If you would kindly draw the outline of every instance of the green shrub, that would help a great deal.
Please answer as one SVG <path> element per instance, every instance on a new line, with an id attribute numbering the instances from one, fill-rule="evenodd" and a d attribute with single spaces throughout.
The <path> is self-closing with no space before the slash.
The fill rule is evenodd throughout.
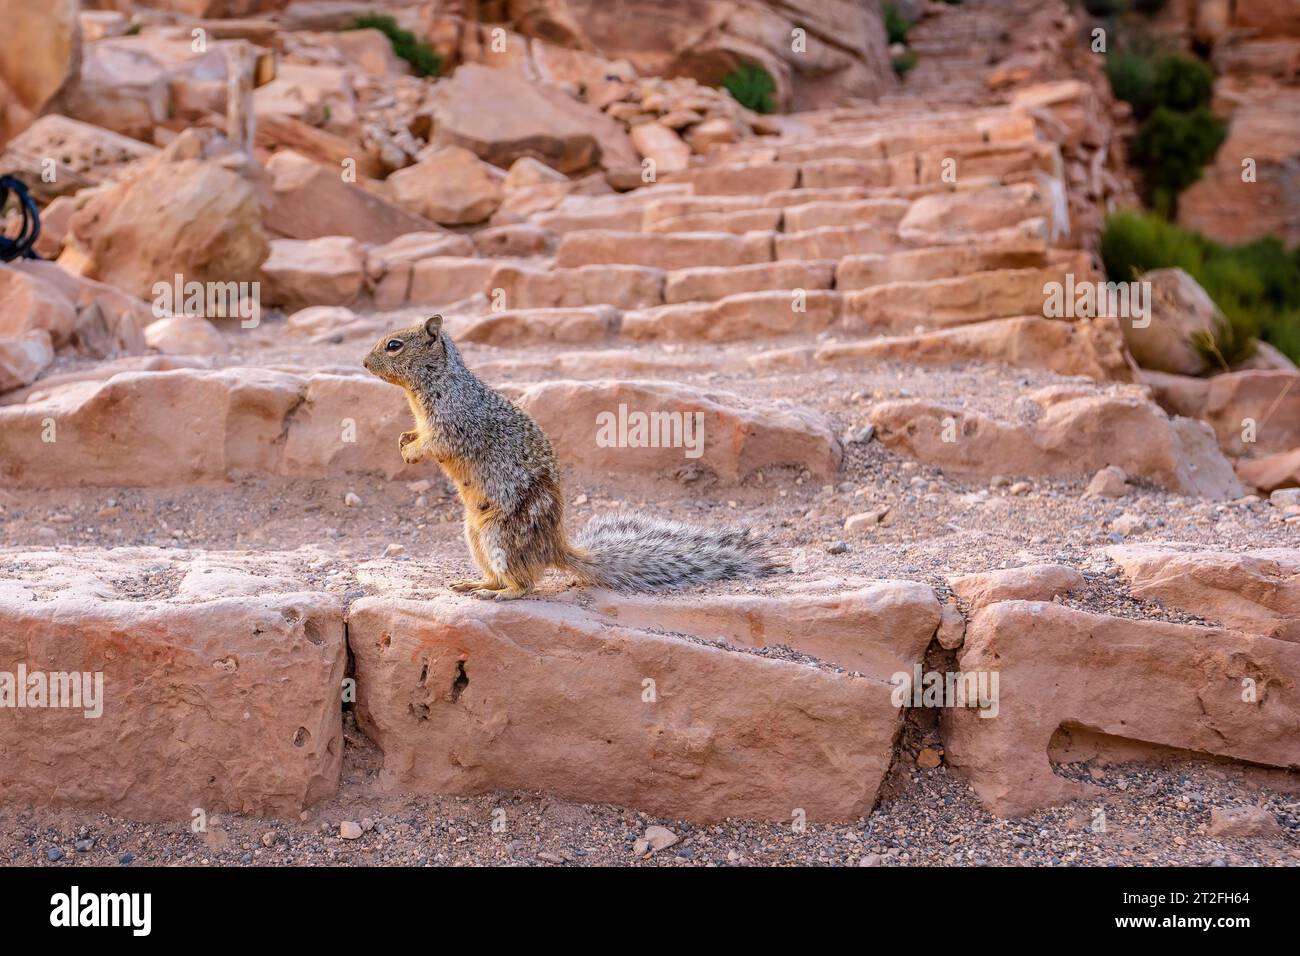
<path id="1" fill-rule="evenodd" d="M 1211 241 L 1194 232 L 1176 227 L 1156 214 L 1119 211 L 1106 219 L 1099 248 L 1107 276 L 1113 281 L 1129 281 L 1154 268 L 1180 267 L 1196 279 L 1224 313 L 1225 321 L 1218 330 L 1195 344 L 1217 365 L 1228 366 L 1250 356 L 1256 337 L 1269 342 L 1295 360 L 1300 362 L 1300 249 L 1289 251 L 1274 237 L 1231 248 Z"/>
<path id="2" fill-rule="evenodd" d="M 1158 106 L 1143 122 L 1132 144 L 1131 155 L 1133 162 L 1142 168 L 1149 202 L 1159 211 L 1172 218 L 1178 193 L 1200 179 L 1202 168 L 1212 160 L 1226 137 L 1226 127 L 1208 108 L 1202 106 L 1190 112 L 1182 112 Z"/>
<path id="3" fill-rule="evenodd" d="M 1151 15 L 1157 13 L 1165 6 L 1166 0 L 1133 0 L 1132 7 L 1137 11 L 1144 14 Z"/>
<path id="4" fill-rule="evenodd" d="M 901 78 L 914 68 L 919 58 L 917 52 L 910 49 L 892 59 L 892 67 L 897 76 Z"/>
<path id="5" fill-rule="evenodd" d="M 442 57 L 427 44 L 419 40 L 416 35 L 402 28 L 392 16 L 384 15 L 367 15 L 356 18 L 353 29 L 377 29 L 388 37 L 392 45 L 395 55 L 409 63 L 414 74 L 421 77 L 437 76 L 442 70 Z"/>
<path id="6" fill-rule="evenodd" d="M 723 79 L 722 85 L 740 104 L 755 112 L 765 114 L 775 112 L 776 106 L 773 96 L 776 90 L 775 80 L 767 70 L 758 64 L 749 63 L 743 65 Z"/>
<path id="7" fill-rule="evenodd" d="M 907 35 L 911 25 L 894 4 L 886 3 L 883 8 L 883 17 L 888 41 L 891 45 L 895 43 L 906 43 Z"/>
<path id="8" fill-rule="evenodd" d="M 1154 54 L 1140 50 L 1123 50 L 1107 56 L 1106 72 L 1115 96 L 1131 105 L 1136 116 L 1141 119 L 1161 107 L 1177 111 L 1192 111 L 1209 103 L 1213 91 L 1214 75 L 1209 66 L 1199 59 L 1182 54 Z"/>
<path id="9" fill-rule="evenodd" d="M 1117 52 L 1106 57 L 1106 72 L 1113 92 L 1117 99 L 1129 103 L 1138 117 L 1145 117 L 1157 105 L 1154 97 L 1155 75 L 1155 61 L 1150 55 L 1132 52 Z"/>
<path id="10" fill-rule="evenodd" d="M 1209 104 L 1214 86 L 1214 74 L 1208 64 L 1193 57 L 1173 54 L 1160 57 L 1155 61 L 1152 92 L 1156 104 L 1172 110 L 1191 111 Z"/>

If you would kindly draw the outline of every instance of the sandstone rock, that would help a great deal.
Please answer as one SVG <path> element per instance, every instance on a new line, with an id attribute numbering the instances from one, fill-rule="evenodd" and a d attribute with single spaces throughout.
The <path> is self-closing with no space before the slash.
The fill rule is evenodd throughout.
<path id="1" fill-rule="evenodd" d="M 563 268 L 597 264 L 616 264 L 637 265 L 669 270 L 697 266 L 733 266 L 771 261 L 771 235 L 753 234 L 739 236 L 723 233 L 679 233 L 649 234 L 595 230 L 569 232 L 562 237 L 555 263 Z"/>
<path id="2" fill-rule="evenodd" d="M 253 281 L 270 248 L 261 226 L 261 210 L 254 188 L 237 174 L 209 161 L 185 160 L 176 163 L 152 161 L 134 175 L 96 192 L 70 220 L 68 240 L 86 260 L 86 274 L 142 298 L 151 298 L 153 286 L 159 281 L 168 282 L 179 273 L 186 282 L 230 282 Z"/>
<path id="3" fill-rule="evenodd" d="M 911 332 L 918 329 L 937 328 L 991 319 L 1043 314 L 1046 300 L 1044 286 L 1050 282 L 1062 282 L 1067 270 L 1056 265 L 1045 268 L 981 272 L 952 278 L 915 282 L 894 282 L 846 293 L 844 299 L 846 323 L 865 331 Z"/>
<path id="4" fill-rule="evenodd" d="M 400 391 L 367 376 L 318 374 L 307 377 L 253 368 L 234 368 L 217 371 L 193 370 L 118 373 L 107 380 L 68 385 L 18 405 L 0 406 L 0 474 L 9 487 L 162 486 L 225 480 L 249 473 L 306 479 L 365 472 L 412 479 L 434 471 L 432 464 L 405 465 L 398 454 L 396 436 L 409 427 L 410 413 Z M 59 439 L 51 444 L 42 441 L 43 420 L 56 419 Z"/>
<path id="5" fill-rule="evenodd" d="M 876 581 L 828 595 L 811 588 L 775 597 L 748 595 L 718 595 L 685 601 L 657 595 L 618 595 L 602 592 L 591 595 L 593 609 L 630 627 L 659 628 L 689 634 L 704 634 L 738 648 L 763 648 L 781 644 L 847 670 L 887 679 L 921 658 L 940 620 L 940 609 L 932 588 L 913 581 Z"/>
<path id="6" fill-rule="evenodd" d="M 381 782 L 391 789 L 441 793 L 471 793 L 525 787 L 584 802 L 611 802 L 673 817 L 709 822 L 728 816 L 782 820 L 801 808 L 810 820 L 854 819 L 869 808 L 888 764 L 899 717 L 883 674 L 862 678 L 812 665 L 767 658 L 675 637 L 623 620 L 614 599 L 610 612 L 536 601 L 489 606 L 453 596 L 423 603 L 378 596 L 353 603 L 348 629 L 357 664 L 359 724 L 385 754 Z M 743 613 L 728 610 L 724 599 L 705 600 L 724 633 L 752 633 Z M 761 598 L 766 617 L 781 622 L 781 601 Z M 654 703 L 644 698 L 645 679 L 654 680 Z M 897 663 L 892 670 L 908 669 L 920 653 Z M 914 646 L 924 647 L 928 633 L 911 635 Z M 626 691 L 635 705 L 631 710 L 620 703 Z M 717 629 L 689 631 L 713 639 Z M 782 621 L 784 632 L 809 634 Z"/>
<path id="7" fill-rule="evenodd" d="M 545 343 L 566 344 L 586 344 L 603 342 L 610 337 L 617 325 L 618 312 L 607 305 L 584 308 L 527 309 L 490 312 L 464 322 L 455 322 L 451 329 L 456 340 L 499 346 L 513 346 Z"/>
<path id="8" fill-rule="evenodd" d="M 738 293 L 789 289 L 821 290 L 830 289 L 834 281 L 835 263 L 831 260 L 767 262 L 733 267 L 690 267 L 669 272 L 665 279 L 663 297 L 668 304 L 692 302 L 715 301 Z"/>
<path id="9" fill-rule="evenodd" d="M 608 304 L 620 310 L 646 308 L 660 305 L 663 301 L 664 274 L 661 270 L 640 266 L 614 265 L 592 265 L 567 269 L 541 268 L 511 264 L 494 266 L 488 287 L 501 290 L 507 307 L 523 309 L 573 307 Z"/>
<path id="10" fill-rule="evenodd" d="M 956 594 L 969 604 L 972 614 L 992 603 L 1003 601 L 1048 601 L 1082 587 L 1085 583 L 1082 575 L 1074 569 L 1064 565 L 1038 564 L 1015 568 L 971 574 L 950 578 L 948 583 Z"/>
<path id="11" fill-rule="evenodd" d="M 641 157 L 653 161 L 656 173 L 675 173 L 687 169 L 690 163 L 691 148 L 672 130 L 662 123 L 641 123 L 630 130 L 631 143 Z"/>
<path id="12" fill-rule="evenodd" d="M 342 821 L 339 826 L 338 834 L 341 839 L 348 840 L 355 840 L 360 839 L 364 832 L 362 826 L 354 821 Z"/>
<path id="13" fill-rule="evenodd" d="M 1268 371 L 1249 370 L 1224 374 L 1205 379 L 1166 375 L 1146 375 L 1143 380 L 1151 387 L 1157 401 L 1170 412 L 1207 421 L 1213 427 L 1223 452 L 1233 455 L 1282 453 L 1300 446 L 1300 372 L 1280 370 Z"/>
<path id="14" fill-rule="evenodd" d="M 831 201 L 815 202 L 784 207 L 783 222 L 786 231 L 795 232 L 828 226 L 845 226 L 870 224 L 893 229 L 911 206 L 906 200 L 890 199 L 867 199 L 847 202 Z"/>
<path id="15" fill-rule="evenodd" d="M 36 329 L 48 333 L 50 345 L 57 350 L 71 349 L 80 354 L 103 358 L 118 353 L 140 352 L 144 347 L 143 328 L 153 320 L 149 307 L 142 301 L 103 284 L 69 274 L 54 263 L 36 260 L 18 260 L 0 266 L 0 340 L 12 335 L 28 343 L 15 355 L 28 354 L 29 360 L 42 353 L 44 348 L 34 345 L 39 338 L 26 334 Z"/>
<path id="16" fill-rule="evenodd" d="M 936 637 L 941 647 L 947 650 L 954 650 L 960 648 L 964 642 L 966 626 L 965 616 L 961 612 L 954 600 L 950 599 L 947 603 L 943 605 L 941 621 L 936 633 Z"/>
<path id="17" fill-rule="evenodd" d="M 1300 644 L 1210 628 L 1117 618 L 1041 602 L 1004 601 L 987 607 L 971 616 L 959 662 L 963 673 L 998 673 L 997 719 L 985 719 L 979 710 L 967 707 L 946 708 L 942 716 L 947 764 L 970 784 L 983 803 L 998 816 L 1017 816 L 1057 803 L 1100 794 L 1098 788 L 1053 774 L 1048 749 L 1059 729 L 1082 728 L 1126 741 L 1217 755 L 1274 767 L 1293 767 L 1300 758 L 1300 704 L 1293 678 L 1300 663 Z M 1243 699 L 1242 680 L 1248 677 L 1269 690 L 1250 700 Z"/>
<path id="18" fill-rule="evenodd" d="M 53 362 L 55 355 L 50 335 L 45 329 L 32 329 L 13 335 L 0 336 L 0 394 L 24 386 L 36 380 L 42 371 Z"/>
<path id="19" fill-rule="evenodd" d="M 760 195 L 793 189 L 799 181 L 800 170 L 796 164 L 771 162 L 760 164 L 718 164 L 700 168 L 682 176 L 679 181 L 690 182 L 696 195 L 720 196 L 739 195 Z"/>
<path id="20" fill-rule="evenodd" d="M 625 314 L 621 333 L 629 339 L 647 340 L 724 342 L 790 334 L 798 332 L 821 332 L 833 326 L 840 313 L 840 300 L 837 292 L 822 290 L 801 290 L 802 295 L 780 290 L 734 294 L 714 302 L 671 305 Z"/>
<path id="21" fill-rule="evenodd" d="M 737 234 L 760 231 L 773 232 L 781 227 L 782 210 L 757 208 L 726 213 L 703 213 L 662 220 L 646 228 L 646 232 L 727 232 Z"/>
<path id="22" fill-rule="evenodd" d="M 25 171 L 34 196 L 44 199 L 71 194 L 80 188 L 98 185 L 117 176 L 134 163 L 146 160 L 157 154 L 157 148 L 111 131 L 57 114 L 47 114 L 37 119 L 26 129 L 11 140 L 2 155 L 6 170 Z M 53 182 L 46 182 L 41 163 L 45 159 L 55 160 Z M 47 209 L 42 215 L 43 230 L 49 218 Z"/>
<path id="23" fill-rule="evenodd" d="M 1242 481 L 1254 486 L 1265 492 L 1270 492 L 1280 488 L 1300 486 L 1300 447 L 1289 452 L 1280 453 L 1256 459 L 1238 461 L 1237 472 Z"/>
<path id="24" fill-rule="evenodd" d="M 484 291 L 497 266 L 490 260 L 449 256 L 441 256 L 417 260 L 412 268 L 408 301 L 414 304 L 442 305 L 464 299 Z"/>
<path id="25" fill-rule="evenodd" d="M 862 254 L 892 253 L 900 248 L 901 244 L 893 229 L 883 229 L 878 226 L 868 224 L 859 226 L 826 226 L 795 233 L 777 234 L 774 239 L 774 255 L 779 260 L 839 259 Z"/>
<path id="26" fill-rule="evenodd" d="M 677 834 L 665 827 L 653 825 L 646 828 L 642 837 L 649 850 L 657 852 L 668 848 L 679 842 Z"/>
<path id="27" fill-rule="evenodd" d="M 803 108 L 837 105 L 851 98 L 874 99 L 895 87 L 878 7 L 843 3 L 783 5 L 763 2 L 732 6 L 710 3 L 663 3 L 635 0 L 615 8 L 590 0 L 566 0 L 532 8 L 517 28 L 544 39 L 564 38 L 563 46 L 598 51 L 610 60 L 627 59 L 640 76 L 689 77 L 703 85 L 706 94 L 743 63 L 761 63 L 777 81 L 776 97 L 781 106 Z M 796 27 L 807 34 L 805 46 L 792 50 L 791 38 Z"/>
<path id="28" fill-rule="evenodd" d="M 1174 492 L 1222 500 L 1241 496 L 1241 488 L 1228 464 L 1216 447 L 1207 425 L 1184 418 L 1168 418 L 1155 405 L 1140 399 L 1098 395 L 1082 395 L 1046 404 L 1039 419 L 1029 424 L 1003 422 L 969 410 L 945 408 L 916 401 L 893 401 L 877 404 L 870 414 L 880 440 L 888 446 L 954 473 L 981 474 L 1062 475 L 1092 472 L 1113 463 L 1130 475 L 1142 476 Z M 945 430 L 956 440 L 944 441 Z"/>
<path id="29" fill-rule="evenodd" d="M 209 322 L 203 318 L 191 316 L 173 316 L 158 320 L 144 329 L 145 343 L 151 348 L 161 352 L 182 355 L 214 355 L 227 353 L 229 347 L 220 332 Z"/>
<path id="30" fill-rule="evenodd" d="M 1159 545 L 1135 544 L 1107 548 L 1107 554 L 1121 567 L 1135 597 L 1159 600 L 1164 606 L 1180 609 L 1231 628 L 1268 637 L 1300 643 L 1300 549 L 1265 549 L 1236 553 Z"/>
<path id="31" fill-rule="evenodd" d="M 1220 310 L 1195 280 L 1182 269 L 1156 269 L 1143 275 L 1140 280 L 1151 284 L 1150 323 L 1141 329 L 1129 320 L 1121 323 L 1129 350 L 1140 366 L 1164 372 L 1186 375 L 1199 375 L 1208 368 L 1208 362 L 1196 344 L 1198 337 L 1212 336 L 1219 324 L 1227 322 Z"/>
<path id="32" fill-rule="evenodd" d="M 511 257 L 524 258 L 536 256 L 548 256 L 552 254 L 557 243 L 557 236 L 551 231 L 532 224 L 521 223 L 497 226 L 479 230 L 473 234 L 474 247 L 479 255 L 491 257 Z"/>
<path id="33" fill-rule="evenodd" d="M 1084 497 L 1094 497 L 1117 498 L 1125 496 L 1129 491 L 1127 476 L 1121 468 L 1112 465 L 1101 469 L 1093 476 L 1085 490 Z"/>
<path id="34" fill-rule="evenodd" d="M 1283 831 L 1274 815 L 1260 806 L 1223 808 L 1217 807 L 1211 808 L 1211 818 L 1206 831 L 1207 836 L 1215 838 L 1271 838 L 1283 836 Z"/>
<path id="35" fill-rule="evenodd" d="M 358 135 L 356 96 L 349 71 L 334 65 L 311 65 L 281 61 L 276 68 L 275 79 L 254 91 L 255 111 L 259 121 L 264 117 L 296 119 L 310 126 L 323 128 L 346 138 Z"/>
<path id="36" fill-rule="evenodd" d="M 75 81 L 80 64 L 81 42 L 77 0 L 54 0 L 50 3 L 32 4 L 23 0 L 3 0 L 0 4 L 0 21 L 6 24 L 0 40 L 0 91 L 5 91 L 0 97 L 0 146 L 24 130 L 63 89 Z"/>
<path id="37" fill-rule="evenodd" d="M 1023 239 L 997 243 L 974 243 L 965 246 L 924 248 L 881 254 L 854 255 L 841 259 L 835 271 L 835 288 L 846 291 L 903 281 L 916 282 L 955 277 L 996 270 L 1017 270 L 1041 268 L 1047 265 L 1045 243 Z"/>
<path id="38" fill-rule="evenodd" d="M 482 222 L 489 218 L 501 202 L 501 190 L 497 180 L 470 150 L 450 145 L 418 163 L 393 173 L 387 181 L 390 193 L 399 204 L 430 220 L 443 224 L 466 224 Z"/>
<path id="39" fill-rule="evenodd" d="M 1230 95 L 1231 113 L 1227 137 L 1212 163 L 1203 170 L 1201 178 L 1178 197 L 1178 224 L 1196 230 L 1220 242 L 1239 245 L 1268 235 L 1279 236 L 1288 247 L 1300 242 L 1300 215 L 1296 191 L 1289 186 L 1291 172 L 1300 154 L 1300 142 L 1294 134 L 1300 123 L 1300 91 L 1293 86 L 1248 80 L 1244 83 L 1226 84 L 1217 89 Z M 1242 163 L 1246 157 L 1255 161 L 1253 180 L 1245 182 Z"/>
<path id="40" fill-rule="evenodd" d="M 917 364 L 945 366 L 958 361 L 994 362 L 1016 367 L 1047 369 L 1063 375 L 1081 375 L 1103 381 L 1128 381 L 1131 373 L 1124 357 L 1122 334 L 1114 319 L 1097 319 L 1066 322 L 1031 316 L 976 322 L 938 331 L 907 336 L 886 337 L 821 346 L 810 357 L 819 362 L 852 362 L 894 359 Z M 762 362 L 763 356 L 754 356 L 754 362 Z"/>
<path id="41" fill-rule="evenodd" d="M 424 106 L 431 121 L 433 142 L 467 147 L 487 162 L 506 170 L 520 157 L 530 156 L 563 173 L 571 174 L 599 164 L 609 167 L 635 164 L 635 155 L 621 126 L 591 107 L 577 102 L 559 90 L 531 82 L 513 71 L 495 69 L 469 62 L 435 85 Z"/>
<path id="42" fill-rule="evenodd" d="M 563 173 L 530 156 L 524 156 L 515 161 L 510 167 L 506 177 L 501 186 L 508 193 L 535 186 L 557 183 L 570 183 L 569 178 Z"/>
<path id="43" fill-rule="evenodd" d="M 0 563 L 0 655 L 35 672 L 102 672 L 102 717 L 87 719 L 83 708 L 37 707 L 12 710 L 0 725 L 0 744 L 11 772 L 0 777 L 0 800 L 10 804 L 74 807 L 142 820 L 189 820 L 193 808 L 295 818 L 305 806 L 333 794 L 339 781 L 343 744 L 339 698 L 346 662 L 342 608 L 336 597 L 314 591 L 264 560 L 245 555 L 130 548 L 105 551 L 2 552 Z M 171 583 L 160 588 L 152 584 L 161 571 Z"/>
<path id="44" fill-rule="evenodd" d="M 935 232 L 963 234 L 990 232 L 1024 220 L 1052 215 L 1051 196 L 1036 184 L 1025 183 L 997 188 L 936 193 L 918 198 L 898 224 L 899 233 L 904 236 L 915 235 L 919 239 Z"/>
<path id="45" fill-rule="evenodd" d="M 290 310 L 313 305 L 345 305 L 354 301 L 361 292 L 364 274 L 363 253 L 359 242 L 347 236 L 333 236 L 311 240 L 280 239 L 271 241 L 271 254 L 261 266 L 266 285 L 265 297 L 268 302 Z"/>
<path id="46" fill-rule="evenodd" d="M 725 484 L 735 484 L 755 472 L 769 468 L 796 467 L 823 478 L 837 472 L 842 452 L 827 422 L 816 413 L 788 404 L 748 402 L 726 393 L 705 393 L 689 387 L 665 382 L 555 381 L 526 386 L 509 386 L 504 389 L 517 404 L 536 419 L 552 441 L 562 466 L 590 474 L 710 476 Z"/>
<path id="47" fill-rule="evenodd" d="M 436 229 L 433 223 L 342 179 L 339 169 L 331 170 L 296 152 L 284 150 L 273 155 L 265 165 L 272 178 L 273 200 L 263 223 L 269 231 L 281 237 L 296 239 L 313 239 L 347 234 L 362 242 L 387 243 L 409 233 L 425 233 Z"/>

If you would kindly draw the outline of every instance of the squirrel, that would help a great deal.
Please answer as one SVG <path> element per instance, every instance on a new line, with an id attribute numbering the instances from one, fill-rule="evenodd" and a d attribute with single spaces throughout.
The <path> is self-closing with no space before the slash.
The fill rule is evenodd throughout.
<path id="1" fill-rule="evenodd" d="M 483 579 L 451 582 L 453 591 L 505 601 L 527 595 L 548 567 L 570 572 L 580 584 L 622 590 L 643 591 L 767 574 L 777 570 L 763 542 L 747 530 L 705 528 L 635 513 L 595 517 L 571 542 L 563 528 L 563 498 L 555 454 L 545 433 L 530 416 L 470 372 L 442 325 L 442 315 L 434 315 L 420 325 L 392 332 L 380 339 L 363 360 L 368 372 L 404 389 L 416 427 L 399 435 L 400 454 L 407 463 L 433 458 L 457 489 L 465 511 L 464 534 L 471 555 L 483 573 Z"/>

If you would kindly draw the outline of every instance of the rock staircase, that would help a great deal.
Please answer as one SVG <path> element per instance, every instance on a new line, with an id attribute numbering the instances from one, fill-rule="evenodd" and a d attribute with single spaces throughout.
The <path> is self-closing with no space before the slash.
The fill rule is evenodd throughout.
<path id="1" fill-rule="evenodd" d="M 1053 772 L 1066 740 L 1087 735 L 1105 753 L 1186 751 L 1271 767 L 1300 768 L 1300 560 L 1294 515 L 1244 492 L 1210 424 L 1167 412 L 1135 381 L 1116 318 L 1049 318 L 1044 285 L 1099 278 L 1088 254 L 1075 247 L 1060 143 L 1035 111 L 956 92 L 971 63 L 941 55 L 955 36 L 920 36 L 919 88 L 954 92 L 941 110 L 933 96 L 788 116 L 781 135 L 715 147 L 704 163 L 619 194 L 562 196 L 472 233 L 413 235 L 363 246 L 357 265 L 309 255 L 285 260 L 278 287 L 306 291 L 312 306 L 253 330 L 226 329 L 230 354 L 167 366 L 131 359 L 48 378 L 1 400 L 0 667 L 104 673 L 104 717 L 38 707 L 0 711 L 0 799 L 93 808 L 140 819 L 185 818 L 193 807 L 292 816 L 338 786 L 344 706 L 383 753 L 382 788 L 456 794 L 523 788 L 687 819 L 851 820 L 870 811 L 891 764 L 912 759 L 901 730 L 918 708 L 942 713 L 933 744 L 994 813 L 1016 815 L 1097 792 Z M 680 518 L 765 527 L 789 553 L 792 575 L 684 594 L 642 598 L 548 587 L 536 598 L 502 606 L 452 594 L 443 583 L 467 562 L 442 481 L 429 465 L 404 466 L 395 446 L 409 416 L 402 396 L 358 367 L 373 337 L 439 309 L 472 367 L 536 417 L 556 443 L 577 523 L 598 509 L 642 505 Z M 291 534 L 241 551 L 194 533 L 158 548 L 134 525 L 123 547 L 105 538 L 126 502 L 175 502 L 175 527 L 241 510 L 245 495 L 338 500 L 366 480 L 410 541 L 377 557 L 391 526 L 362 528 L 359 508 L 328 507 L 364 553 Z M 695 459 L 678 447 L 602 447 L 593 423 L 618 410 L 703 416 L 705 443 Z M 998 674 L 996 709 L 895 699 L 897 674 Z M 1118 490 L 1083 490 L 1108 465 L 1122 468 Z M 89 546 L 72 532 L 93 523 Z"/>

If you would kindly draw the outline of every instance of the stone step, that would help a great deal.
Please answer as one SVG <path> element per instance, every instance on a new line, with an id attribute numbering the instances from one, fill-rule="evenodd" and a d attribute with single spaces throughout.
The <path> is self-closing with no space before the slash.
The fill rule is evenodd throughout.
<path id="1" fill-rule="evenodd" d="M 337 792 L 343 753 L 341 706 L 347 654 L 342 600 L 305 583 L 307 577 L 265 556 L 132 548 L 115 550 L 76 549 L 42 552 L 0 551 L 0 669 L 50 687 L 43 706 L 32 707 L 35 683 L 12 685 L 0 714 L 1 802 L 29 806 L 72 806 L 130 818 L 190 823 L 194 809 L 296 818 L 304 808 Z M 84 675 L 81 684 L 95 699 L 54 697 L 59 675 Z M 15 689 L 27 706 L 16 706 Z"/>
<path id="2" fill-rule="evenodd" d="M 584 230 L 564 234 L 556 256 L 556 264 L 563 268 L 605 264 L 637 265 L 670 270 L 698 266 L 737 266 L 772 260 L 772 234 L 763 232 L 739 235 L 717 232 L 691 233 L 648 233 L 601 230 Z"/>
<path id="3" fill-rule="evenodd" d="M 604 380 L 556 381 L 530 385 L 503 385 L 499 389 L 536 420 L 551 440 L 563 470 L 581 475 L 656 478 L 736 484 L 770 468 L 805 471 L 823 481 L 837 474 L 843 452 L 829 420 L 819 413 L 787 402 L 747 400 L 726 392 L 708 392 L 669 381 Z"/>
<path id="4" fill-rule="evenodd" d="M 488 311 L 478 316 L 448 323 L 448 330 L 456 341 L 499 346 L 512 346 L 598 344 L 610 339 L 619 328 L 620 314 L 613 306 L 517 309 L 498 312 Z"/>
<path id="5" fill-rule="evenodd" d="M 1081 319 L 1070 323 L 1036 316 L 1023 316 L 968 324 L 933 332 L 782 349 L 758 353 L 749 358 L 750 365 L 759 372 L 821 364 L 870 364 L 886 360 L 918 365 L 947 366 L 968 362 L 994 363 L 1013 367 L 1040 369 L 1068 376 L 1081 375 L 1101 381 L 1129 382 L 1133 375 L 1124 355 L 1122 333 L 1114 319 Z"/>
<path id="6" fill-rule="evenodd" d="M 601 264 L 567 268 L 552 268 L 519 264 L 504 264 L 495 266 L 488 281 L 479 289 L 493 300 L 498 289 L 502 303 L 508 308 L 527 309 L 592 306 L 606 304 L 621 310 L 650 308 L 664 303 L 665 273 L 659 269 L 645 266 Z"/>
<path id="7" fill-rule="evenodd" d="M 778 290 L 788 293 L 793 289 L 815 290 L 832 288 L 837 263 L 829 260 L 795 260 L 730 267 L 698 267 L 676 270 L 666 274 L 663 289 L 663 299 L 666 304 L 681 304 L 695 302 L 711 302 L 739 293 Z"/>
<path id="8" fill-rule="evenodd" d="M 433 463 L 405 464 L 398 453 L 397 436 L 412 425 L 403 391 L 367 375 L 301 374 L 236 366 L 230 369 L 127 373 L 54 390 L 27 403 L 0 407 L 0 468 L 9 487 L 162 486 L 216 482 L 251 474 L 310 479 L 364 473 L 407 479 L 437 475 Z M 666 382 L 560 381 L 534 386 L 502 386 L 549 433 L 561 464 L 580 476 L 690 476 L 734 484 L 765 468 L 790 467 L 827 478 L 838 471 L 841 451 L 829 422 L 817 413 L 782 402 L 755 402 Z M 571 310 L 556 310 L 555 324 L 601 322 L 601 309 L 590 319 L 572 317 Z M 507 316 L 512 336 L 536 317 Z M 618 420 L 624 407 L 637 418 Z M 601 425 L 611 415 L 613 432 Z M 552 341 L 566 341 L 555 330 Z"/>
<path id="9" fill-rule="evenodd" d="M 852 202 L 820 201 L 785 207 L 780 227 L 783 231 L 795 233 L 821 227 L 871 225 L 894 229 L 910 207 L 910 201 L 899 199 L 866 199 Z"/>
<path id="10" fill-rule="evenodd" d="M 796 334 L 815 334 L 833 327 L 840 318 L 841 296 L 833 291 L 814 289 L 799 290 L 778 289 L 733 294 L 712 302 L 691 302 L 625 313 L 620 331 L 624 338 L 637 341 L 695 341 L 726 342 Z"/>
<path id="11" fill-rule="evenodd" d="M 904 281 L 920 282 L 968 275 L 974 273 L 999 270 L 1015 270 L 1044 267 L 1049 263 L 1045 240 L 1024 238 L 988 243 L 973 243 L 968 245 L 909 249 L 889 254 L 868 254 L 843 257 L 837 264 L 835 271 L 835 289 L 849 291 Z"/>
<path id="12" fill-rule="evenodd" d="M 1088 476 L 1111 464 L 1176 494 L 1220 500 L 1241 497 L 1242 489 L 1230 465 L 1218 449 L 1209 426 L 1191 419 L 1167 416 L 1138 386 L 1119 386 L 1104 395 L 1092 388 L 1059 386 L 1034 391 L 1024 396 L 1020 417 L 1010 417 L 1016 409 L 1007 409 L 997 416 L 982 411 L 913 400 L 890 400 L 874 405 L 869 414 L 879 440 L 901 454 L 944 469 L 946 473 L 982 476 Z"/>
<path id="13" fill-rule="evenodd" d="M 783 214 L 780 208 L 760 208 L 727 212 L 699 212 L 666 219 L 661 219 L 644 228 L 647 233 L 721 232 L 740 234 L 758 231 L 773 232 L 781 230 Z"/>
<path id="14" fill-rule="evenodd" d="M 1087 253 L 1072 255 L 1074 262 L 1034 269 L 1002 269 L 932 280 L 892 282 L 843 293 L 844 327 L 850 331 L 903 334 L 920 329 L 942 328 L 992 319 L 1036 314 L 1043 315 L 1049 298 L 1045 290 L 1048 283 L 1065 283 L 1069 273 L 1080 283 L 1091 276 Z"/>
<path id="15" fill-rule="evenodd" d="M 504 789 L 539 789 L 568 799 L 637 807 L 654 813 L 709 823 L 727 818 L 853 820 L 869 810 L 891 761 L 902 713 L 891 701 L 890 675 L 918 666 L 939 621 L 939 606 L 928 586 L 885 581 L 860 590 L 776 597 L 703 597 L 690 601 L 596 596 L 590 609 L 570 602 L 519 601 L 508 606 L 452 596 L 422 602 L 380 595 L 357 601 L 349 613 L 349 639 L 356 663 L 358 723 L 385 754 L 380 783 L 399 792 L 472 794 Z M 770 644 L 785 644 L 801 655 L 826 655 L 844 670 L 762 653 Z"/>
<path id="16" fill-rule="evenodd" d="M 1106 790 L 1054 774 L 1049 755 L 1059 736 L 1083 735 L 1122 748 L 1119 760 L 1177 749 L 1283 768 L 1300 766 L 1300 643 L 1223 629 L 1115 617 L 1042 601 L 1009 600 L 993 603 L 971 615 L 958 661 L 962 673 L 997 673 L 999 686 L 997 716 L 991 720 L 974 708 L 949 707 L 942 716 L 947 761 L 995 814 L 1014 817 L 1069 800 L 1104 797 Z"/>

